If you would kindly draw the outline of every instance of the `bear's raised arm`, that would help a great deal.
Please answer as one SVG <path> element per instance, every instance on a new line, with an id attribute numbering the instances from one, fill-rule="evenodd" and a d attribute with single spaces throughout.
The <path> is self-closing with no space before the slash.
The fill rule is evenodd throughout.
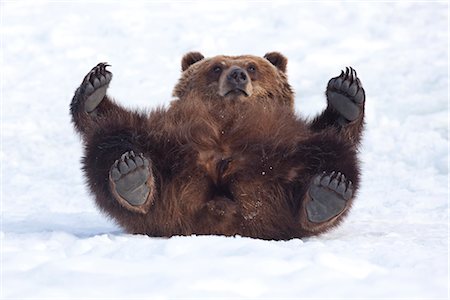
<path id="1" fill-rule="evenodd" d="M 327 103 L 327 107 L 322 113 L 311 122 L 311 128 L 316 131 L 319 131 L 329 127 L 335 127 L 339 129 L 341 134 L 358 146 L 360 142 L 364 121 L 365 92 L 355 70 L 347 67 L 346 72 L 342 71 L 340 75 L 331 79 L 328 83 L 326 91 Z"/>
<path id="2" fill-rule="evenodd" d="M 99 117 L 109 114 L 119 116 L 117 115 L 127 116 L 133 113 L 120 106 L 107 96 L 106 93 L 112 78 L 112 73 L 105 68 L 111 65 L 104 63 L 99 63 L 85 76 L 81 84 L 77 89 L 70 105 L 70 109 L 72 117 L 72 121 L 77 131 L 82 135 L 84 135 L 93 130 Z"/>

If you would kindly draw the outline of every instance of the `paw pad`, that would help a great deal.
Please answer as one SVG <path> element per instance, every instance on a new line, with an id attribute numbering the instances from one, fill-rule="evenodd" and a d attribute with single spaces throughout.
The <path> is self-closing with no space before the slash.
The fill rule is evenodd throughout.
<path id="1" fill-rule="evenodd" d="M 106 94 L 107 88 L 112 78 L 112 73 L 105 69 L 110 65 L 106 63 L 99 63 L 86 75 L 83 81 L 82 86 L 84 89 L 84 93 L 86 97 L 85 108 L 86 112 L 90 113 L 95 110 L 95 109 L 103 99 Z"/>
<path id="2" fill-rule="evenodd" d="M 138 206 L 144 204 L 148 197 L 151 187 L 147 185 L 148 180 L 151 175 L 150 167 L 150 161 L 141 154 L 137 155 L 132 151 L 130 151 L 123 154 L 120 159 L 116 160 L 110 170 L 110 179 L 117 194 L 132 206 Z"/>
<path id="3" fill-rule="evenodd" d="M 352 121 L 356 119 L 360 116 L 361 110 L 365 100 L 365 93 L 360 80 L 357 76 L 356 70 L 347 67 L 345 73 L 343 70 L 339 76 L 331 79 L 328 84 L 327 93 L 329 104 L 347 120 Z"/>
<path id="4" fill-rule="evenodd" d="M 315 176 L 313 179 L 308 191 L 311 200 L 306 205 L 306 210 L 309 221 L 317 223 L 327 221 L 340 214 L 346 207 L 348 201 L 353 197 L 353 184 L 342 173 L 333 171 L 334 172 L 328 173 L 324 172 Z"/>

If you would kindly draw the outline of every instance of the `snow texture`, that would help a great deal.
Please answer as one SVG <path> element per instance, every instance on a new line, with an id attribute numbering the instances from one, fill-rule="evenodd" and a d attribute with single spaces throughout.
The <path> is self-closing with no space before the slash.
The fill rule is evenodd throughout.
<path id="1" fill-rule="evenodd" d="M 448 8 L 446 2 L 292 2 L 196 1 L 182 2 L 98 1 L 94 2 L 50 1 L 2 1 L 0 7 L 2 18 L 2 103 L 2 149 L 1 153 L 2 177 L 2 298 L 7 299 L 68 299 L 271 298 L 310 299 L 412 298 L 448 299 Z M 319 237 L 277 242 L 238 237 L 196 236 L 165 239 L 126 234 L 97 210 L 84 182 L 80 168 L 81 144 L 70 123 L 69 103 L 84 75 L 98 62 L 109 61 L 114 76 L 109 93 L 127 107 L 154 107 L 170 103 L 172 89 L 180 74 L 180 62 L 183 54 L 196 49 L 209 57 L 218 54 L 263 54 L 279 50 L 289 58 L 288 75 L 296 93 L 296 110 L 305 116 L 312 117 L 326 107 L 324 92 L 327 81 L 346 66 L 354 66 L 367 92 L 366 131 L 361 153 L 363 164 L 362 186 L 352 212 L 342 226 Z"/>

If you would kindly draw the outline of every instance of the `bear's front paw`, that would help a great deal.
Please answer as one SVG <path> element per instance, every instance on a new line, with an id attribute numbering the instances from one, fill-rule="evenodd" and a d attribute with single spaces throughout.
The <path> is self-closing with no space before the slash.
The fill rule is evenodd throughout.
<path id="1" fill-rule="evenodd" d="M 343 70 L 339 76 L 331 79 L 328 84 L 326 92 L 329 106 L 340 114 L 341 118 L 338 121 L 342 126 L 359 118 L 361 115 L 365 100 L 365 92 L 355 70 L 347 67 L 345 74 Z"/>
<path id="2" fill-rule="evenodd" d="M 130 151 L 123 154 L 120 159 L 116 160 L 110 171 L 110 182 L 113 194 L 115 195 L 120 204 L 129 210 L 142 213 L 146 213 L 152 202 L 152 197 L 154 190 L 154 181 L 149 160 L 142 155 L 144 154 L 135 155 L 133 151 Z"/>
<path id="3" fill-rule="evenodd" d="M 347 206 L 348 201 L 353 197 L 353 187 L 352 182 L 347 180 L 345 176 L 339 172 L 337 173 L 333 171 L 329 174 L 325 172 L 314 177 L 308 191 L 310 200 L 306 205 L 306 212 L 309 221 L 315 223 L 325 222 L 341 214 Z"/>
<path id="4" fill-rule="evenodd" d="M 94 111 L 103 99 L 106 94 L 106 91 L 110 82 L 112 78 L 112 73 L 105 69 L 110 65 L 106 63 L 99 63 L 85 76 L 81 85 L 81 88 L 84 92 L 85 97 L 85 101 L 84 108 L 86 112 L 91 113 Z"/>

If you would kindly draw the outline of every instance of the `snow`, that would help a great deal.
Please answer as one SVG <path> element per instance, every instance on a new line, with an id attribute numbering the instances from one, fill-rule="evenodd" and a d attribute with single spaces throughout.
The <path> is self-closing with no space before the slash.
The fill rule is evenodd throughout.
<path id="1" fill-rule="evenodd" d="M 447 2 L 382 2 L 208 1 L 150 1 L 109 2 L 103 1 L 1 1 L 2 73 L 2 135 L 1 166 L 2 170 L 1 295 L 3 299 L 60 299 L 279 298 L 373 299 L 398 298 L 448 299 L 448 6 Z M 297 95 L 296 110 L 311 118 L 325 107 L 324 89 L 328 80 L 349 64 L 358 71 L 368 95 L 366 110 L 367 129 L 361 150 L 363 165 L 362 186 L 352 212 L 341 227 L 319 237 L 286 241 L 265 241 L 240 237 L 196 236 L 165 239 L 126 234 L 97 210 L 87 190 L 80 170 L 81 144 L 70 123 L 68 107 L 74 91 L 87 71 L 99 61 L 111 62 L 114 76 L 109 93 L 128 107 L 153 107 L 170 102 L 172 89 L 179 75 L 182 54 L 196 49 L 208 56 L 219 54 L 263 54 L 277 49 L 289 58 L 288 75 Z"/>

